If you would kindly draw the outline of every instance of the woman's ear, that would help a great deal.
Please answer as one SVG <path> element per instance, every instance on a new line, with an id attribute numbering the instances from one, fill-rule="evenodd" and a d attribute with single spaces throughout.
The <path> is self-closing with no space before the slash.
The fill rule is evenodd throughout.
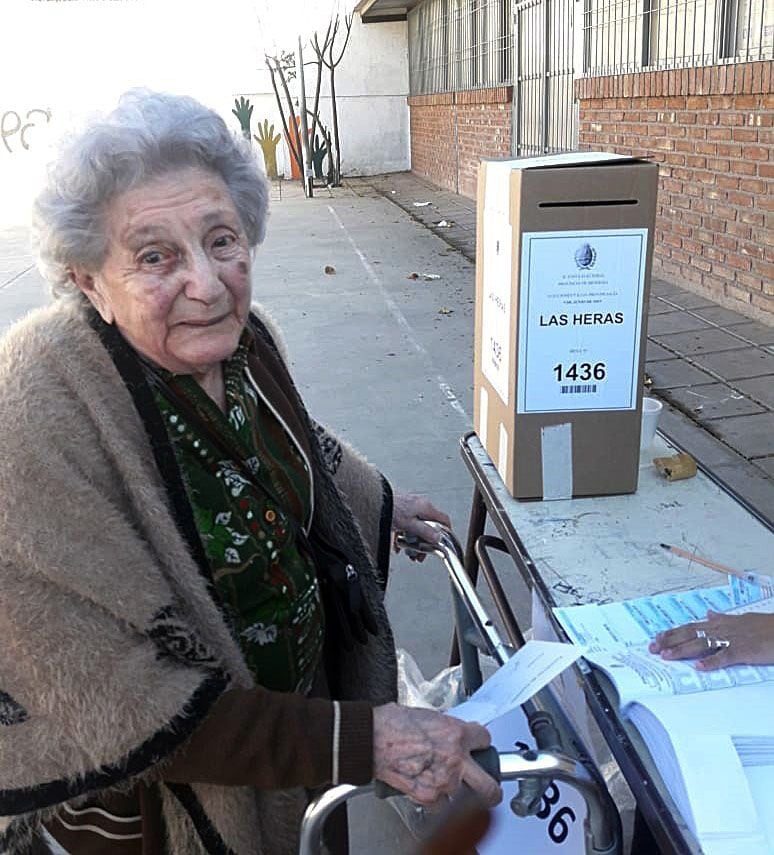
<path id="1" fill-rule="evenodd" d="M 96 276 L 80 265 L 76 265 L 69 269 L 70 280 L 84 293 L 105 322 L 109 324 L 113 323 L 114 317 L 109 300 L 104 292 L 104 283 Z"/>

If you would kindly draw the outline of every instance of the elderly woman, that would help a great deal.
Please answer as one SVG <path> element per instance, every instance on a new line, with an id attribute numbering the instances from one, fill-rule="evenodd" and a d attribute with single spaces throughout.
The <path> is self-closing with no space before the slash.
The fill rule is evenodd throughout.
<path id="1" fill-rule="evenodd" d="M 156 855 L 293 853 L 309 789 L 381 778 L 425 805 L 467 783 L 492 803 L 500 790 L 471 760 L 469 751 L 489 744 L 488 731 L 432 712 L 398 707 L 393 640 L 383 606 L 391 527 L 422 535 L 421 517 L 449 522 L 425 500 L 396 493 L 364 460 L 310 420 L 289 373 L 277 333 L 261 309 L 251 307 L 251 254 L 263 237 L 268 191 L 252 155 L 216 114 L 187 98 L 130 92 L 108 118 L 68 143 L 35 207 L 40 260 L 58 299 L 14 326 L 0 346 L 0 591 L 0 852 L 21 853 L 43 845 L 42 827 L 67 851 Z"/>

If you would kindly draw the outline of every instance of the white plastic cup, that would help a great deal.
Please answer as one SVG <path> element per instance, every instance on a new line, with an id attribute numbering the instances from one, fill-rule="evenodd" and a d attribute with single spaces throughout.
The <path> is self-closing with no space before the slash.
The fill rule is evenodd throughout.
<path id="1" fill-rule="evenodd" d="M 650 447 L 655 436 L 663 406 L 662 402 L 652 397 L 643 397 L 642 406 L 641 432 L 640 443 L 640 451 L 647 451 Z"/>

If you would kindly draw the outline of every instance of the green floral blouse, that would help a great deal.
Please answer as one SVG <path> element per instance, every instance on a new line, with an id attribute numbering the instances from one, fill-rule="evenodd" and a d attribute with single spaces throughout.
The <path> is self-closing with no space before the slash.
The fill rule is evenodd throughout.
<path id="1" fill-rule="evenodd" d="M 250 669 L 261 686 L 280 691 L 308 692 L 321 656 L 324 626 L 320 594 L 313 563 L 297 546 L 295 531 L 286 514 L 290 513 L 300 525 L 312 511 L 308 465 L 274 414 L 245 377 L 249 337 L 246 332 L 235 354 L 223 364 L 227 410 L 224 414 L 192 377 L 154 369 L 232 451 L 230 459 L 200 426 L 188 420 L 174 400 L 169 400 L 163 389 L 154 385 L 154 392 L 180 467 L 217 590 Z M 270 495 L 260 489 L 265 484 Z"/>

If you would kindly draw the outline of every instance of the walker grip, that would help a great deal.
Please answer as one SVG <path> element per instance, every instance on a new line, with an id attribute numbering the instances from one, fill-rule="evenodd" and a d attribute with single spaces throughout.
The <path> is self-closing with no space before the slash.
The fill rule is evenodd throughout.
<path id="1" fill-rule="evenodd" d="M 495 780 L 499 783 L 501 779 L 500 770 L 499 754 L 496 748 L 490 746 L 489 748 L 472 751 L 471 756 L 482 769 Z M 374 783 L 374 795 L 378 798 L 383 799 L 387 797 L 405 795 L 395 788 L 380 781 L 376 780 Z"/>

